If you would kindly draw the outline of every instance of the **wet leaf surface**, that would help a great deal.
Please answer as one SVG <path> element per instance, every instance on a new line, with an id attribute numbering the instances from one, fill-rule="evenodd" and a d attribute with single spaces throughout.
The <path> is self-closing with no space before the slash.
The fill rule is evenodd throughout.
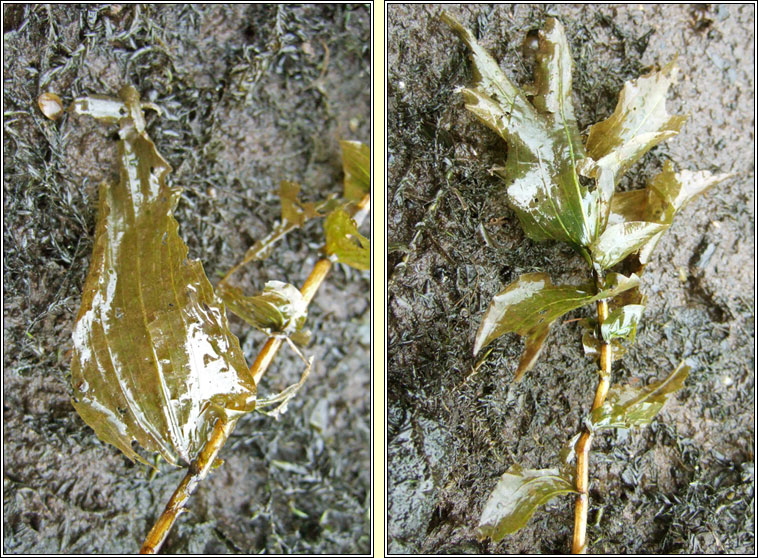
<path id="1" fill-rule="evenodd" d="M 528 521 L 538 508 L 557 495 L 575 492 L 573 480 L 567 472 L 560 472 L 558 468 L 533 470 L 534 469 L 523 469 L 518 465 L 513 465 L 501 478 L 488 499 L 479 522 L 478 531 L 481 538 L 489 537 L 496 542 L 500 540 L 506 535 L 521 529 Z"/>
<path id="2" fill-rule="evenodd" d="M 370 270 L 370 241 L 359 232 L 354 221 L 344 209 L 337 209 L 328 216 L 324 224 L 326 239 L 326 251 L 328 255 L 335 255 L 340 262 L 360 270 Z"/>
<path id="3" fill-rule="evenodd" d="M 256 392 L 237 338 L 230 332 L 222 303 L 217 299 L 199 261 L 187 259 L 188 249 L 178 234 L 178 224 L 172 215 L 182 189 L 166 185 L 165 176 L 171 169 L 144 130 L 144 120 L 138 94 L 131 86 L 122 89 L 122 100 L 77 100 L 76 111 L 120 122 L 121 179 L 117 184 L 101 186 L 94 250 L 73 335 L 74 351 L 71 367 L 75 409 L 101 439 L 118 447 L 130 458 L 144 461 L 130 446 L 135 439 L 147 451 L 158 451 L 168 462 L 190 461 L 203 445 L 218 416 L 233 418 L 254 408 Z"/>
<path id="4" fill-rule="evenodd" d="M 615 339 L 629 337 L 632 343 L 636 333 L 636 329 L 644 309 L 644 305 L 628 305 L 616 309 L 612 311 L 602 325 L 601 330 L 602 336 L 605 341 L 611 341 Z"/>
<path id="5" fill-rule="evenodd" d="M 639 250 L 654 237 L 668 228 L 666 225 L 642 221 L 632 221 L 608 226 L 597 240 L 591 247 L 593 261 L 602 269 L 607 269 L 618 263 L 631 254 Z"/>
<path id="6" fill-rule="evenodd" d="M 636 192 L 621 193 L 615 202 L 615 189 L 619 180 L 628 169 L 653 147 L 677 134 L 687 117 L 668 114 L 665 105 L 666 96 L 678 73 L 675 61 L 624 85 L 613 115 L 590 128 L 585 148 L 578 130 L 571 98 L 573 64 L 562 26 L 557 19 L 547 18 L 544 29 L 539 34 L 535 83 L 521 90 L 508 79 L 491 56 L 475 40 L 472 34 L 451 16 L 443 12 L 441 17 L 471 49 L 475 72 L 474 84 L 462 90 L 466 108 L 509 143 L 506 166 L 494 169 L 507 183 L 508 202 L 517 214 L 525 233 L 534 240 L 554 239 L 570 243 L 590 262 L 589 257 L 599 271 L 608 269 L 633 253 L 640 252 L 640 263 L 647 263 L 650 251 L 671 222 L 674 213 L 693 197 L 729 176 L 687 171 L 674 175 L 669 162 L 660 176 L 652 181 L 647 195 Z M 595 189 L 589 189 L 581 184 L 579 175 L 595 180 Z M 643 209 L 646 197 L 649 210 Z"/>
<path id="7" fill-rule="evenodd" d="M 475 355 L 495 339 L 506 333 L 513 332 L 525 337 L 526 347 L 519 364 L 515 379 L 519 380 L 534 364 L 553 321 L 570 311 L 604 298 L 610 298 L 639 284 L 639 279 L 635 274 L 628 277 L 618 274 L 608 274 L 607 287 L 598 293 L 592 285 L 579 286 L 553 285 L 548 274 L 542 273 L 530 273 L 522 276 L 493 298 L 476 335 L 474 350 Z"/>
<path id="8" fill-rule="evenodd" d="M 645 189 L 618 193 L 613 197 L 608 230 L 629 225 L 634 222 L 641 221 L 660 224 L 663 228 L 639 244 L 639 259 L 642 264 L 647 263 L 654 248 L 663 232 L 670 227 L 676 214 L 692 200 L 712 187 L 729 178 L 731 174 L 713 174 L 707 171 L 683 171 L 676 173 L 671 162 L 667 160 L 661 173 L 652 178 Z"/>
<path id="9" fill-rule="evenodd" d="M 472 34 L 447 13 L 442 18 L 470 48 L 475 69 L 475 81 L 471 86 L 462 90 L 466 107 L 509 143 L 506 166 L 498 172 L 507 182 L 508 202 L 516 212 L 527 235 L 536 240 L 554 239 L 568 242 L 578 247 L 588 246 L 596 234 L 595 196 L 580 184 L 576 164 L 585 156 L 571 101 L 571 78 L 572 62 L 562 25 L 557 19 L 547 18 L 545 29 L 540 32 L 535 86 L 536 96 L 531 104 L 524 93 L 507 78 L 495 61 L 475 40 Z"/>
<path id="10" fill-rule="evenodd" d="M 635 388 L 628 386 L 615 386 L 610 389 L 605 403 L 591 413 L 590 422 L 595 429 L 608 428 L 628 428 L 649 424 L 661 409 L 668 398 L 682 387 L 691 369 L 682 362 L 666 379 L 641 388 Z"/>
<path id="11" fill-rule="evenodd" d="M 609 118 L 592 126 L 587 139 L 587 153 L 594 161 L 595 167 L 585 175 L 597 179 L 601 209 L 601 229 L 605 226 L 609 210 L 609 205 L 619 179 L 629 168 L 654 146 L 676 135 L 688 117 L 669 115 L 665 107 L 665 100 L 669 88 L 676 79 L 678 69 L 673 60 L 659 71 L 650 73 L 637 79 L 625 83 L 614 112 Z"/>
<path id="12" fill-rule="evenodd" d="M 219 287 L 217 293 L 232 312 L 257 329 L 269 335 L 281 334 L 290 335 L 300 330 L 303 326 L 307 317 L 307 306 L 300 291 L 293 285 L 277 281 L 268 281 L 265 286 L 263 292 L 254 296 L 245 296 L 240 288 L 223 283 Z"/>

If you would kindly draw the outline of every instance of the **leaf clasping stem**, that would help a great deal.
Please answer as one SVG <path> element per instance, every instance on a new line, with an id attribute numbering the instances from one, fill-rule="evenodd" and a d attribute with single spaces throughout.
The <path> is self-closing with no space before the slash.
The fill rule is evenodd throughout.
<path id="1" fill-rule="evenodd" d="M 173 494 L 160 517 L 156 521 L 146 538 L 140 550 L 140 554 L 155 554 L 160 550 L 177 518 L 185 511 L 186 504 L 199 483 L 205 478 L 212 467 L 220 450 L 224 445 L 235 427 L 237 421 L 219 418 L 216 423 L 212 432 L 203 448 L 190 466 L 187 473 Z M 283 337 L 269 337 L 250 369 L 251 374 L 256 385 L 258 384 L 284 342 Z M 306 306 L 311 302 L 332 266 L 331 258 L 323 258 L 316 263 L 300 290 Z M 357 207 L 354 217 L 358 226 L 370 211 L 370 194 L 366 194 Z"/>
<path id="2" fill-rule="evenodd" d="M 577 492 L 575 508 L 575 523 L 572 544 L 572 554 L 587 554 L 587 542 L 586 531 L 589 502 L 589 477 L 588 473 L 589 453 L 594 434 L 586 425 L 574 449 L 577 457 L 576 468 L 576 486 Z M 601 338 L 600 351 L 600 380 L 597 387 L 592 407 L 592 411 L 602 406 L 608 393 L 610 385 L 612 357 L 612 345 Z M 597 302 L 598 328 L 600 328 L 608 316 L 608 301 L 604 299 Z"/>

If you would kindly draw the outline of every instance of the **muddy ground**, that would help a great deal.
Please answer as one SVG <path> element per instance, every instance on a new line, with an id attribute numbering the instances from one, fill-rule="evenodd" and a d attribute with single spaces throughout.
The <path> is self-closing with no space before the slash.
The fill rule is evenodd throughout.
<path id="1" fill-rule="evenodd" d="M 641 187 L 669 158 L 680 168 L 732 172 L 735 176 L 686 208 L 663 238 L 643 276 L 642 290 L 649 298 L 634 348 L 614 367 L 614 381 L 647 383 L 665 377 L 682 358 L 694 366 L 686 385 L 648 428 L 630 431 L 607 431 L 595 439 L 591 456 L 590 552 L 599 553 L 754 553 L 754 115 L 754 6 L 616 5 L 449 6 L 450 11 L 476 34 L 517 84 L 531 82 L 532 64 L 520 50 L 525 33 L 541 28 L 547 15 L 557 15 L 564 23 L 575 62 L 574 99 L 581 131 L 612 113 L 623 83 L 677 56 L 683 77 L 667 98 L 669 112 L 691 114 L 680 135 L 653 150 L 629 172 L 621 188 Z M 535 368 L 518 385 L 511 382 L 523 344 L 515 334 L 502 337 L 476 373 L 471 352 L 475 333 L 492 296 L 525 272 L 545 271 L 556 281 L 579 283 L 586 280 L 586 265 L 568 246 L 526 240 L 514 213 L 505 205 L 501 183 L 487 171 L 505 160 L 505 143 L 466 112 L 455 89 L 470 82 L 473 72 L 464 46 L 438 18 L 439 6 L 388 6 L 388 145 L 389 309 L 388 541 L 390 553 L 566 553 L 573 528 L 573 500 L 559 497 L 537 512 L 524 529 L 498 543 L 476 541 L 475 529 L 484 504 L 500 475 L 516 462 L 527 468 L 554 467 L 560 447 L 578 430 L 593 397 L 596 380 L 593 363 L 584 357 L 577 323 L 555 324 Z M 566 320 L 589 315 L 584 308 L 568 314 Z"/>
<path id="2" fill-rule="evenodd" d="M 40 92 L 56 91 L 68 105 L 79 94 L 114 94 L 127 82 L 164 109 L 163 118 L 149 113 L 148 131 L 174 170 L 170 179 L 186 188 L 175 214 L 192 257 L 200 259 L 213 283 L 238 260 L 255 240 L 268 232 L 279 216 L 278 183 L 285 179 L 301 182 L 307 200 L 342 191 L 340 139 L 370 140 L 370 10 L 360 5 L 275 6 L 5 5 L 3 9 L 4 32 L 4 305 L 4 534 L 4 553 L 134 553 L 184 473 L 167 466 L 151 481 L 146 468 L 132 463 L 113 447 L 100 442 L 71 407 L 69 378 L 71 332 L 90 258 L 99 182 L 117 176 L 115 128 L 70 115 L 55 123 L 44 119 L 35 103 Z M 367 553 L 370 549 L 370 454 L 369 275 L 337 265 L 312 305 L 308 322 L 314 337 L 306 352 L 317 357 L 309 382 L 280 421 L 257 414 L 242 419 L 221 456 L 227 462 L 202 484 L 163 549 L 175 553 Z M 321 224 L 315 222 L 291 234 L 267 262 L 250 266 L 238 283 L 251 293 L 273 279 L 302 284 L 323 244 Z M 282 353 L 259 387 L 261 395 L 280 390 L 297 379 L 303 366 L 290 350 Z M 233 317 L 232 324 L 251 363 L 265 339 Z"/>

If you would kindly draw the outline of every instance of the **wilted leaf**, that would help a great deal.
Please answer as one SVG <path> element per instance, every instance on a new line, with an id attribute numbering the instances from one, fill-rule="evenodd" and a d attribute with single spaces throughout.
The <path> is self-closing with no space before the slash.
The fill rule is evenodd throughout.
<path id="1" fill-rule="evenodd" d="M 345 174 L 344 183 L 344 192 L 343 196 L 347 200 L 355 202 L 360 201 L 364 195 L 370 192 L 370 150 L 369 146 L 360 142 L 342 140 L 340 143 L 342 150 L 343 169 Z"/>
<path id="2" fill-rule="evenodd" d="M 557 468 L 536 470 L 523 469 L 518 465 L 513 465 L 500 479 L 487 501 L 479 523 L 478 530 L 481 538 L 489 537 L 496 542 L 500 540 L 506 535 L 514 532 L 523 527 L 538 508 L 557 495 L 576 492 L 573 480 Z"/>
<path id="3" fill-rule="evenodd" d="M 675 173 L 671 162 L 667 160 L 661 173 L 652 178 L 645 189 L 617 193 L 612 200 L 609 224 L 615 223 L 622 224 L 635 221 L 644 221 L 661 225 L 662 229 L 640 245 L 640 263 L 644 264 L 649 261 L 651 253 L 664 231 L 671 226 L 675 215 L 693 199 L 715 185 L 732 176 L 731 174 L 722 174 L 714 175 L 707 171 L 683 171 Z"/>
<path id="4" fill-rule="evenodd" d="M 370 270 L 370 241 L 358 232 L 355 222 L 346 211 L 340 208 L 332 212 L 327 218 L 324 225 L 326 238 L 326 251 L 328 255 L 335 255 L 339 261 L 360 270 Z"/>
<path id="5" fill-rule="evenodd" d="M 585 156 L 571 103 L 571 81 L 572 63 L 562 25 L 557 19 L 547 18 L 545 30 L 540 31 L 537 61 L 534 104 L 530 103 L 525 94 L 508 79 L 491 56 L 476 42 L 472 34 L 447 13 L 441 17 L 470 48 L 475 69 L 475 82 L 462 91 L 467 108 L 508 142 L 508 154 L 505 168 L 499 173 L 507 183 L 508 202 L 516 212 L 527 235 L 536 240 L 553 239 L 569 242 L 581 250 L 590 244 L 596 235 L 596 196 L 579 183 L 576 163 Z"/>
<path id="6" fill-rule="evenodd" d="M 608 287 L 596 294 L 594 286 L 554 286 L 546 273 L 532 273 L 523 275 L 493 298 L 476 336 L 474 354 L 505 333 L 514 332 L 525 337 L 526 347 L 516 373 L 516 382 L 534 364 L 553 321 L 567 312 L 598 300 L 612 297 L 639 284 L 639 280 L 635 274 L 627 278 L 619 274 L 609 274 L 606 283 Z"/>
<path id="7" fill-rule="evenodd" d="M 614 112 L 609 118 L 591 127 L 587 141 L 587 153 L 595 162 L 594 168 L 584 174 L 597 180 L 601 206 L 600 213 L 601 218 L 600 229 L 604 228 L 609 209 L 609 203 L 619 179 L 635 162 L 657 144 L 677 134 L 687 117 L 683 116 L 673 116 L 667 113 L 665 106 L 666 95 L 678 72 L 675 61 L 672 61 L 660 70 L 625 83 Z"/>
<path id="8" fill-rule="evenodd" d="M 120 121 L 121 180 L 115 185 L 102 185 L 92 258 L 73 335 L 72 379 L 75 409 L 101 439 L 118 447 L 130 458 L 144 461 L 131 447 L 133 439 L 148 451 L 156 451 L 173 464 L 180 457 L 189 463 L 204 444 L 219 415 L 231 419 L 254 408 L 256 391 L 237 338 L 230 332 L 222 303 L 216 297 L 199 261 L 187 259 L 188 248 L 178 235 L 178 224 L 172 216 L 182 189 L 166 185 L 165 176 L 171 169 L 146 134 L 138 93 L 130 86 L 121 91 L 122 100 L 78 99 L 74 109 L 81 114 L 94 114 L 107 121 Z"/>
<path id="9" fill-rule="evenodd" d="M 682 362 L 665 380 L 640 388 L 633 388 L 629 386 L 615 386 L 611 388 L 604 404 L 591 413 L 590 421 L 595 429 L 606 428 L 629 428 L 636 426 L 649 424 L 655 416 L 662 408 L 668 397 L 680 389 L 688 375 L 690 368 Z"/>
<path id="10" fill-rule="evenodd" d="M 644 309 L 644 305 L 628 305 L 613 310 L 601 326 L 601 333 L 604 340 L 609 341 L 619 338 L 623 338 L 630 337 L 630 341 L 633 342 L 635 337 L 637 325 Z"/>
<path id="11" fill-rule="evenodd" d="M 265 286 L 263 292 L 255 296 L 245 296 L 241 289 L 223 283 L 219 285 L 217 294 L 229 308 L 233 312 L 249 324 L 270 336 L 278 334 L 291 335 L 300 330 L 304 324 L 307 317 L 307 305 L 300 291 L 293 285 L 277 281 L 268 281 Z"/>

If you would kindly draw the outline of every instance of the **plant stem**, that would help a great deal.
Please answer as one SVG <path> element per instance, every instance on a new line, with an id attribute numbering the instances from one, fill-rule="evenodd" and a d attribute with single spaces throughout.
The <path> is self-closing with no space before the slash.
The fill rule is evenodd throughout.
<path id="1" fill-rule="evenodd" d="M 148 534 L 140 550 L 140 554 L 155 554 L 160 549 L 175 521 L 184 510 L 189 498 L 199 484 L 207 475 L 216 459 L 218 453 L 225 443 L 236 425 L 236 420 L 230 421 L 219 419 L 204 447 L 190 466 L 186 475 L 174 492 L 163 512 Z M 257 385 L 276 355 L 283 342 L 282 337 L 269 337 L 250 369 L 255 383 Z M 318 261 L 300 289 L 306 305 L 309 305 L 328 273 L 332 265 L 331 259 L 325 258 Z M 368 193 L 358 205 L 355 217 L 358 226 L 370 209 L 370 197 Z"/>
<path id="2" fill-rule="evenodd" d="M 227 421 L 220 418 L 216 423 L 213 431 L 209 439 L 190 467 L 184 478 L 176 489 L 161 515 L 147 536 L 140 550 L 140 554 L 155 554 L 160 548 L 174 523 L 180 514 L 184 512 L 186 503 L 198 484 L 206 477 L 214 462 L 219 451 L 224 444 L 234 427 L 236 421 Z"/>
<path id="3" fill-rule="evenodd" d="M 577 458 L 576 471 L 576 486 L 577 492 L 575 510 L 575 525 L 572 546 L 572 554 L 585 554 L 587 550 L 586 528 L 589 502 L 589 478 L 588 474 L 589 454 L 593 437 L 593 433 L 586 426 L 584 431 L 577 442 L 575 448 Z M 612 355 L 612 346 L 600 338 L 600 368 L 599 372 L 600 378 L 592 407 L 593 411 L 601 406 L 605 400 L 610 386 Z M 607 318 L 608 312 L 607 300 L 602 300 L 597 303 L 598 321 L 598 329 L 603 323 Z"/>

